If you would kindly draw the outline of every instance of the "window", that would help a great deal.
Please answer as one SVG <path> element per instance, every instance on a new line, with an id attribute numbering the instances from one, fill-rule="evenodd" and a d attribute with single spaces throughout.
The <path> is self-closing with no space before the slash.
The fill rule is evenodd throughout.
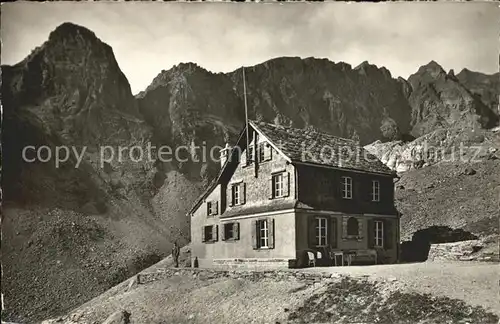
<path id="1" fill-rule="evenodd" d="M 204 226 L 202 229 L 202 242 L 214 242 L 218 240 L 218 225 L 207 225 L 209 226 Z"/>
<path id="2" fill-rule="evenodd" d="M 266 220 L 259 220 L 257 223 L 259 239 L 258 242 L 258 247 L 261 248 L 268 248 L 269 246 L 269 230 L 268 221 Z"/>
<path id="3" fill-rule="evenodd" d="M 207 204 L 207 215 L 217 215 L 218 211 L 218 202 L 216 201 L 208 201 Z"/>
<path id="4" fill-rule="evenodd" d="M 279 174 L 274 174 L 272 177 L 272 182 L 273 198 L 283 197 L 284 195 L 284 181 L 283 173 L 277 173 Z"/>
<path id="5" fill-rule="evenodd" d="M 261 143 L 261 145 L 260 143 L 258 147 L 259 157 L 259 162 L 261 162 L 265 160 L 265 143 Z"/>
<path id="6" fill-rule="evenodd" d="M 243 183 L 236 183 L 238 184 L 233 184 L 231 188 L 231 205 L 240 205 L 245 203 L 245 184 Z"/>
<path id="7" fill-rule="evenodd" d="M 316 219 L 316 246 L 326 246 L 327 244 L 327 218 L 319 217 L 317 218 Z"/>
<path id="8" fill-rule="evenodd" d="M 383 247 L 384 235 L 384 225 L 383 221 L 375 221 L 374 224 L 375 233 L 374 234 L 374 238 L 375 242 L 374 243 L 375 247 Z"/>
<path id="9" fill-rule="evenodd" d="M 272 156 L 271 155 L 272 149 L 268 143 L 264 142 L 262 143 L 260 143 L 258 147 L 259 158 L 259 162 L 262 162 L 271 160 Z"/>
<path id="10" fill-rule="evenodd" d="M 275 244 L 274 231 L 274 218 L 265 218 L 263 219 L 257 219 L 252 221 L 252 243 L 253 249 L 273 249 Z"/>
<path id="11" fill-rule="evenodd" d="M 343 176 L 342 179 L 342 198 L 347 199 L 352 199 L 352 178 Z"/>
<path id="12" fill-rule="evenodd" d="M 372 183 L 372 201 L 376 202 L 380 201 L 380 184 L 378 180 L 373 180 Z"/>
<path id="13" fill-rule="evenodd" d="M 354 217 L 350 217 L 347 222 L 347 235 L 352 236 L 358 236 L 359 234 L 359 227 L 358 220 Z"/>
<path id="14" fill-rule="evenodd" d="M 235 222 L 233 223 L 227 223 L 223 225 L 223 235 L 222 240 L 239 240 L 239 223 Z"/>

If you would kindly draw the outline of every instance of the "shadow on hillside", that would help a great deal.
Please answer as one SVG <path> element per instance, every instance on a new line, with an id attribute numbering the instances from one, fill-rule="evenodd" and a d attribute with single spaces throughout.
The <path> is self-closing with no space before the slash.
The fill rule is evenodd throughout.
<path id="1" fill-rule="evenodd" d="M 411 241 L 405 241 L 401 243 L 400 253 L 400 262 L 406 263 L 415 262 L 422 262 L 427 260 L 431 244 L 448 243 L 477 239 L 478 237 L 470 232 L 460 229 L 453 229 L 447 226 L 431 226 L 431 227 L 417 231 L 413 235 Z"/>

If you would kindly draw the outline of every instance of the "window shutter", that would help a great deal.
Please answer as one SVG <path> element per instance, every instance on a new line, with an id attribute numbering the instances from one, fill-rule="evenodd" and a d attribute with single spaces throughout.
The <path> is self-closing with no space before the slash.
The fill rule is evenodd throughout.
<path id="1" fill-rule="evenodd" d="M 337 224 L 337 218 L 335 217 L 331 217 L 330 226 L 328 226 L 328 232 L 330 244 L 332 248 L 337 248 L 337 239 L 338 235 Z"/>
<path id="2" fill-rule="evenodd" d="M 201 235 L 202 237 L 202 242 L 206 242 L 205 235 L 205 226 L 202 226 L 202 231 L 201 229 L 202 235 Z"/>
<path id="3" fill-rule="evenodd" d="M 272 249 L 274 248 L 274 241 L 275 243 L 274 236 L 274 220 L 273 218 L 269 218 L 267 219 L 268 225 L 268 247 Z"/>
<path id="4" fill-rule="evenodd" d="M 313 248 L 316 247 L 316 226 L 316 221 L 315 217 L 310 217 L 308 221 L 308 242 L 309 248 Z"/>
<path id="5" fill-rule="evenodd" d="M 206 202 L 206 206 L 207 216 L 211 215 L 210 214 L 209 202 Z"/>
<path id="6" fill-rule="evenodd" d="M 239 224 L 240 223 L 236 222 L 232 224 L 233 226 L 233 235 L 235 240 L 239 240 L 240 239 L 239 230 Z"/>
<path id="7" fill-rule="evenodd" d="M 258 249 L 258 245 L 257 226 L 257 222 L 256 220 L 252 220 L 251 226 L 252 234 L 252 245 L 253 249 Z"/>
<path id="8" fill-rule="evenodd" d="M 241 186 L 240 191 L 241 189 L 241 204 L 245 204 L 246 200 L 246 183 L 242 183 Z"/>
<path id="9" fill-rule="evenodd" d="M 273 199 L 274 197 L 274 195 L 273 190 L 274 192 L 273 183 L 273 178 L 272 175 L 269 179 L 269 183 L 268 187 L 269 193 L 269 199 Z"/>
<path id="10" fill-rule="evenodd" d="M 267 161 L 272 159 L 272 150 L 271 146 L 267 143 L 265 143 L 264 145 L 263 143 L 264 157 L 264 161 Z"/>
<path id="11" fill-rule="evenodd" d="M 392 221 L 390 220 L 384 220 L 383 225 L 384 244 L 384 248 L 387 249 L 392 249 L 393 247 Z"/>
<path id="12" fill-rule="evenodd" d="M 362 218 L 358 218 L 358 235 L 360 238 L 364 237 L 364 231 L 363 233 L 364 227 L 363 225 L 364 223 Z"/>
<path id="13" fill-rule="evenodd" d="M 342 238 L 346 238 L 347 237 L 347 233 L 348 221 L 349 217 L 347 216 L 343 216 L 342 219 Z"/>
<path id="14" fill-rule="evenodd" d="M 375 230 L 374 225 L 374 221 L 373 219 L 369 219 L 368 222 L 368 246 L 369 248 L 373 248 L 374 246 L 374 234 Z"/>
<path id="15" fill-rule="evenodd" d="M 214 204 L 215 204 L 214 209 L 214 214 L 217 215 L 218 213 L 218 201 L 215 201 Z"/>
<path id="16" fill-rule="evenodd" d="M 221 241 L 225 241 L 226 240 L 225 233 L 226 232 L 225 229 L 228 224 L 224 224 L 222 225 L 221 236 Z"/>
<path id="17" fill-rule="evenodd" d="M 234 185 L 231 185 L 230 190 L 230 201 L 229 206 L 234 206 Z"/>
<path id="18" fill-rule="evenodd" d="M 212 225 L 212 232 L 213 240 L 214 242 L 218 241 L 218 225 Z"/>
<path id="19" fill-rule="evenodd" d="M 285 184 L 284 191 L 284 196 L 287 197 L 290 195 L 290 172 L 286 172 L 284 175 L 284 180 Z"/>

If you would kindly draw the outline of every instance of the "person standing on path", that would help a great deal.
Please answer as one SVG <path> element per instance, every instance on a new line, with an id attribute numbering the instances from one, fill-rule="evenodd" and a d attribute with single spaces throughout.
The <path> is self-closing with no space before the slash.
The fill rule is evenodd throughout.
<path id="1" fill-rule="evenodd" d="M 180 251 L 179 247 L 175 241 L 172 250 L 172 256 L 174 260 L 174 264 L 176 268 L 179 266 L 179 257 Z"/>

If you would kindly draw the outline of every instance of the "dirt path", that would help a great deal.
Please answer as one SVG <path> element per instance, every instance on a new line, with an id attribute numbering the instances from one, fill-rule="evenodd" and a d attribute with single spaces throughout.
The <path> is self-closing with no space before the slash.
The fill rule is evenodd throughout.
<path id="1" fill-rule="evenodd" d="M 412 291 L 422 293 L 428 293 L 438 296 L 445 296 L 463 300 L 472 305 L 482 306 L 489 309 L 500 316 L 500 290 L 499 286 L 500 272 L 500 265 L 496 263 L 462 262 L 425 262 L 421 263 L 386 265 L 339 267 L 322 267 L 303 269 L 299 271 L 312 272 L 324 272 L 346 274 L 353 276 L 367 276 L 371 279 L 382 279 L 392 281 L 398 286 L 407 291 Z"/>

